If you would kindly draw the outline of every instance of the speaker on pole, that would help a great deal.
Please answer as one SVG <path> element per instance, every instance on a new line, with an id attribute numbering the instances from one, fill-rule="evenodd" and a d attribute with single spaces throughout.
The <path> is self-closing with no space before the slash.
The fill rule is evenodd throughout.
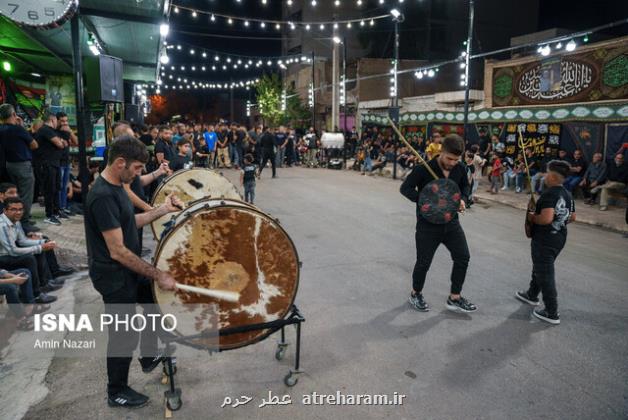
<path id="1" fill-rule="evenodd" d="M 107 102 L 124 103 L 123 64 L 120 58 L 104 55 L 100 55 L 92 57 L 85 58 L 86 92 L 87 99 L 90 103 L 101 102 Z"/>

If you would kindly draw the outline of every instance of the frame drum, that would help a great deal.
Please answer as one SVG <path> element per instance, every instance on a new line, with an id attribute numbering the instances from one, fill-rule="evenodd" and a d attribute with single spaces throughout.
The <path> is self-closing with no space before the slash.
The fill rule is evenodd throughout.
<path id="1" fill-rule="evenodd" d="M 166 196 L 173 192 L 185 203 L 208 197 L 217 198 L 221 197 L 239 200 L 242 198 L 237 189 L 228 179 L 219 173 L 208 169 L 198 168 L 178 171 L 163 180 L 154 193 L 151 204 L 154 207 L 164 203 Z M 169 221 L 172 216 L 172 212 L 159 218 L 150 223 L 155 239 L 159 239 L 164 229 L 163 225 Z"/>
<path id="2" fill-rule="evenodd" d="M 197 287 L 237 292 L 241 295 L 237 302 L 225 301 L 182 291 L 162 291 L 154 282 L 152 287 L 156 303 L 164 306 L 179 319 L 187 319 L 193 322 L 178 322 L 175 333 L 182 337 L 283 319 L 291 309 L 298 288 L 299 272 L 299 262 L 297 252 L 292 241 L 278 222 L 251 205 L 235 200 L 210 199 L 195 203 L 193 208 L 183 211 L 158 245 L 154 262 L 155 267 L 170 273 L 180 283 Z M 219 350 L 235 349 L 258 342 L 274 331 L 266 329 L 227 335 L 205 341 L 201 338 L 186 340 L 186 344 L 199 348 L 216 347 L 217 340 Z M 194 304 L 213 304 L 217 311 L 201 310 L 191 313 Z"/>

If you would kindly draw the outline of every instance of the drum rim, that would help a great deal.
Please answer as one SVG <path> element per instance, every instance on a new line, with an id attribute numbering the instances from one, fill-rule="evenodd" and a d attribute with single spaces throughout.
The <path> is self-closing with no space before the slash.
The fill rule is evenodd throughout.
<path id="1" fill-rule="evenodd" d="M 183 173 L 194 170 L 211 172 L 225 179 L 229 183 L 233 186 L 238 195 L 242 198 L 242 196 L 238 190 L 237 186 L 221 173 L 215 170 L 207 168 L 192 168 L 186 169 L 179 170 L 175 172 L 169 176 L 163 179 L 154 192 L 150 203 L 151 207 L 154 207 L 156 198 L 161 191 L 168 182 L 175 177 Z M 159 240 L 155 227 L 154 220 L 150 225 L 154 240 Z M 196 201 L 205 199 L 213 197 L 207 196 L 205 197 L 194 200 L 189 203 L 190 204 Z M 180 213 L 179 211 L 175 216 Z"/>
<path id="2" fill-rule="evenodd" d="M 214 210 L 220 208 L 228 208 L 241 210 L 243 209 L 257 213 L 271 220 L 283 233 L 288 240 L 293 250 L 296 260 L 296 276 L 294 289 L 290 303 L 277 319 L 284 319 L 288 314 L 294 305 L 300 282 L 300 259 L 295 244 L 290 236 L 278 220 L 256 207 L 240 207 L 227 204 L 208 209 L 202 207 L 193 211 L 189 216 L 194 215 L 202 210 Z M 236 349 L 245 347 L 262 341 L 275 332 L 279 328 L 267 328 L 265 332 L 259 335 L 253 340 L 243 344 L 224 346 L 220 345 L 220 335 L 218 335 L 218 351 L 223 351 Z M 157 267 L 157 263 L 163 249 L 163 245 L 166 241 L 183 224 L 179 224 L 168 231 L 165 237 L 158 242 L 153 259 L 153 266 Z M 151 284 L 151 291 L 153 296 L 153 300 L 159 309 L 160 313 L 164 315 L 158 302 L 156 297 L 155 288 L 158 287 L 154 281 Z M 180 340 L 181 343 L 197 349 L 208 350 L 205 346 L 198 345 L 188 340 Z M 175 329 L 172 333 L 180 338 L 183 337 L 179 331 Z"/>

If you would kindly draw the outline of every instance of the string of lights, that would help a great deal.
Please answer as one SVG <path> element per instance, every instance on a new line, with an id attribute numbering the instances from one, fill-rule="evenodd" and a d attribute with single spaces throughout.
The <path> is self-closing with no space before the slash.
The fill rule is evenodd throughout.
<path id="1" fill-rule="evenodd" d="M 273 27 L 277 30 L 281 30 L 283 27 L 287 27 L 294 31 L 297 27 L 301 27 L 307 30 L 313 29 L 324 30 L 329 27 L 337 30 L 341 24 L 348 29 L 356 27 L 374 26 L 377 20 L 386 19 L 391 18 L 389 13 L 381 15 L 351 19 L 347 19 L 319 21 L 289 21 L 243 17 L 201 10 L 181 5 L 170 4 L 171 9 L 175 14 L 179 14 L 183 10 L 189 12 L 193 18 L 198 18 L 199 15 L 204 15 L 209 17 L 209 21 L 213 23 L 221 19 L 229 25 L 234 25 L 234 22 L 239 22 L 246 28 L 250 28 L 253 23 L 260 29 L 265 29 L 269 27 Z"/>
<path id="2" fill-rule="evenodd" d="M 162 82 L 161 80 L 157 82 L 158 86 L 157 89 L 163 88 L 165 90 L 195 90 L 204 89 L 202 90 L 210 89 L 214 90 L 219 89 L 244 89 L 248 90 L 260 81 L 258 79 L 254 79 L 238 81 L 221 82 L 202 80 L 191 79 L 179 76 L 178 77 L 166 80 Z"/>
<path id="3" fill-rule="evenodd" d="M 353 2 L 357 7 L 361 7 L 368 3 L 368 0 L 330 0 L 326 2 L 324 1 L 319 2 L 318 0 L 310 0 L 306 2 L 308 2 L 312 7 L 316 7 L 319 3 L 328 3 L 332 4 L 336 7 L 340 7 L 344 4 L 348 4 Z M 289 7 L 294 4 L 293 0 L 285 0 L 285 4 Z M 270 3 L 268 0 L 260 0 L 260 2 L 264 7 Z M 378 5 L 384 5 L 387 3 L 386 0 L 377 0 Z M 397 0 L 398 3 L 403 4 L 405 0 Z M 236 3 L 242 3 L 242 0 L 235 0 Z M 390 1 L 394 3 L 394 0 Z"/>
<path id="4" fill-rule="evenodd" d="M 287 65 L 311 63 L 312 57 L 300 54 L 275 57 L 261 57 L 245 56 L 234 54 L 224 55 L 208 49 L 198 48 L 189 48 L 187 52 L 187 57 L 201 57 L 201 62 L 192 62 L 181 63 L 175 66 L 171 61 L 171 56 L 166 52 L 170 50 L 185 54 L 180 44 L 175 45 L 167 45 L 160 58 L 160 62 L 165 68 L 168 63 L 173 71 L 177 67 L 184 71 L 187 69 L 194 71 L 206 71 L 208 70 L 217 71 L 221 69 L 225 71 L 229 69 L 235 70 L 242 69 L 247 69 L 255 67 L 259 68 L 265 66 L 277 66 L 282 69 L 286 69 Z"/>

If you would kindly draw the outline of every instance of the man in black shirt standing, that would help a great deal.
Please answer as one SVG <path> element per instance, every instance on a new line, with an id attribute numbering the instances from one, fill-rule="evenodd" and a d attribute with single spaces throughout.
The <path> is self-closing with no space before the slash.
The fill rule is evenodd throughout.
<path id="1" fill-rule="evenodd" d="M 567 224 L 576 220 L 574 202 L 570 193 L 562 186 L 570 173 L 570 164 L 564 161 L 554 160 L 547 164 L 547 173 L 544 181 L 546 186 L 534 209 L 528 209 L 528 221 L 533 225 L 532 230 L 531 251 L 533 266 L 531 283 L 528 290 L 516 292 L 515 297 L 522 302 L 535 306 L 539 305 L 538 294 L 542 293 L 545 308 L 533 310 L 533 316 L 552 324 L 559 324 L 560 320 L 558 312 L 556 287 L 555 282 L 554 262 L 564 247 L 567 236 Z"/>
<path id="2" fill-rule="evenodd" d="M 56 115 L 58 125 L 57 130 L 59 137 L 63 139 L 67 144 L 62 151 L 60 162 L 60 168 L 59 177 L 60 181 L 59 194 L 59 213 L 56 215 L 64 219 L 75 214 L 68 208 L 67 189 L 71 169 L 69 149 L 70 145 L 78 145 L 78 140 L 76 136 L 72 131 L 70 127 L 67 114 L 59 111 Z"/>
<path id="3" fill-rule="evenodd" d="M 60 167 L 63 151 L 69 145 L 67 141 L 60 137 L 56 130 L 58 125 L 56 115 L 50 113 L 44 121 L 44 125 L 37 132 L 36 137 L 39 147 L 39 168 L 41 185 L 44 195 L 45 211 L 46 217 L 43 222 L 55 225 L 62 224 L 56 216 L 59 211 Z"/>
<path id="4" fill-rule="evenodd" d="M 258 177 L 261 177 L 261 174 L 267 163 L 270 160 L 272 168 L 272 178 L 276 178 L 276 170 L 275 151 L 274 151 L 276 140 L 275 136 L 272 132 L 272 129 L 266 126 L 263 134 L 260 140 L 262 151 L 262 161 L 259 172 Z"/>
<path id="5" fill-rule="evenodd" d="M 33 231 L 34 227 L 30 217 L 30 213 L 33 200 L 35 179 L 32 162 L 32 155 L 31 150 L 35 150 L 38 146 L 36 141 L 32 138 L 29 132 L 21 125 L 21 121 L 16 114 L 14 107 L 9 104 L 2 104 L 0 107 L 0 147 L 4 152 L 7 173 L 12 182 L 17 186 L 20 197 L 24 203 L 24 213 L 22 217 L 22 225 L 26 231 Z"/>
<path id="6" fill-rule="evenodd" d="M 409 302 L 416 310 L 425 312 L 430 309 L 422 294 L 426 276 L 437 248 L 442 242 L 450 252 L 453 261 L 450 294 L 446 302 L 447 309 L 459 312 L 472 312 L 477 310 L 476 306 L 460 295 L 465 278 L 470 256 L 465 234 L 459 222 L 457 213 L 449 222 L 442 224 L 433 224 L 423 218 L 419 212 L 419 197 L 424 187 L 434 179 L 426 168 L 422 165 L 417 165 L 407 177 L 400 188 L 400 192 L 411 201 L 417 203 L 417 221 L 415 238 L 416 242 L 417 259 L 413 272 L 413 289 L 409 298 Z M 464 143 L 461 137 L 455 134 L 451 134 L 445 137 L 440 154 L 427 163 L 440 178 L 447 178 L 458 185 L 461 195 L 460 212 L 465 211 L 465 204 L 468 200 L 469 184 L 465 167 L 460 163 L 460 158 L 464 151 Z"/>
<path id="7" fill-rule="evenodd" d="M 140 302 L 147 303 L 152 295 L 149 282 L 142 282 L 144 277 L 157 283 L 163 290 L 174 290 L 175 280 L 167 273 L 159 270 L 140 258 L 140 248 L 137 229 L 170 212 L 178 211 L 182 201 L 170 194 L 163 205 L 145 213 L 134 214 L 133 206 L 122 185 L 133 181 L 141 172 L 148 159 L 148 154 L 144 145 L 131 136 L 125 135 L 115 140 L 109 148 L 107 165 L 88 193 L 84 217 L 90 276 L 96 290 L 102 295 L 106 312 L 118 318 L 135 315 L 135 303 Z M 128 375 L 131 357 L 139 339 L 135 331 L 117 331 L 114 325 L 110 323 L 108 349 L 108 354 L 125 354 L 127 357 L 107 357 L 108 386 L 108 405 L 113 406 L 135 407 L 145 405 L 149 398 L 132 390 L 128 385 Z M 144 372 L 151 372 L 162 360 L 144 356 L 140 361 Z M 111 304 L 127 304 L 123 308 Z M 142 350 L 146 346 L 142 335 Z"/>

